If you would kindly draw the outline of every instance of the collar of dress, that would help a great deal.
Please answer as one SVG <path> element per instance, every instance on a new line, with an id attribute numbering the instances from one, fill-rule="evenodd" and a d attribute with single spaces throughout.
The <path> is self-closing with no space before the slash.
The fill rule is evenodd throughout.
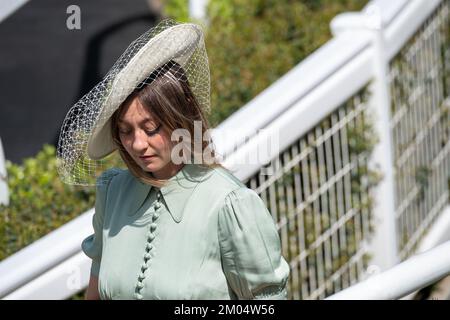
<path id="1" fill-rule="evenodd" d="M 177 223 L 181 222 L 187 202 L 198 184 L 208 178 L 213 170 L 193 164 L 185 164 L 182 169 L 179 170 L 176 175 L 170 178 L 165 186 L 158 188 L 142 182 L 136 178 L 134 183 L 132 192 L 135 196 L 137 202 L 138 208 L 141 207 L 152 188 L 160 189 L 162 196 L 170 214 L 175 222 Z"/>

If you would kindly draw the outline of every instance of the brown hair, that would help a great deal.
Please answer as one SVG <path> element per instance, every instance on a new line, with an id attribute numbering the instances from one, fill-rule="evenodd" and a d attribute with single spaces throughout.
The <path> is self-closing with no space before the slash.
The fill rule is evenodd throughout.
<path id="1" fill-rule="evenodd" d="M 156 70 L 136 88 L 113 114 L 111 120 L 111 131 L 113 140 L 117 147 L 120 155 L 130 171 L 134 176 L 143 182 L 158 187 L 164 185 L 167 180 L 154 179 L 153 175 L 145 171 L 135 162 L 122 145 L 119 134 L 118 122 L 128 102 L 136 96 L 139 101 L 152 115 L 155 119 L 170 136 L 175 129 L 185 129 L 189 132 L 190 137 L 194 137 L 194 121 L 201 122 L 202 136 L 205 131 L 209 129 L 209 123 L 200 105 L 191 90 L 188 80 L 182 67 L 177 63 L 172 60 Z M 207 168 L 223 167 L 217 160 L 211 137 L 207 141 L 201 140 L 201 155 L 202 162 L 200 166 Z M 203 152 L 208 148 L 211 160 L 207 162 L 203 161 Z M 191 139 L 190 150 L 193 150 L 193 157 L 198 156 L 194 147 L 194 139 Z M 184 161 L 186 156 L 183 153 Z"/>

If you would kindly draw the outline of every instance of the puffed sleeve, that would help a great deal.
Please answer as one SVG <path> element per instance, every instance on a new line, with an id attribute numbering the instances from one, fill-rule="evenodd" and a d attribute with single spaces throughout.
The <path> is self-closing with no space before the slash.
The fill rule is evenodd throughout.
<path id="1" fill-rule="evenodd" d="M 286 285 L 290 269 L 288 264 L 281 254 L 281 248 L 280 239 L 273 218 L 262 200 L 254 190 L 243 187 L 229 193 L 226 197 L 224 203 L 219 213 L 218 230 L 223 270 L 229 286 L 238 299 L 287 299 Z"/>
<path id="2" fill-rule="evenodd" d="M 103 172 L 97 179 L 95 206 L 95 211 L 92 219 L 92 223 L 94 231 L 95 232 L 83 240 L 81 246 L 82 250 L 88 257 L 92 259 L 92 262 L 90 271 L 92 276 L 98 277 L 99 273 L 102 250 L 102 240 L 103 218 L 104 218 L 107 190 L 112 179 L 116 175 L 120 172 L 120 169 L 113 168 Z"/>

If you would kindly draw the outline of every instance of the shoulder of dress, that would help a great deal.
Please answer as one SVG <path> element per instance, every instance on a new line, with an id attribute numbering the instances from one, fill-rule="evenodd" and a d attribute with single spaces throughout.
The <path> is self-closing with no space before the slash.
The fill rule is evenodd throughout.
<path id="1" fill-rule="evenodd" d="M 128 170 L 124 169 L 116 168 L 110 168 L 101 173 L 98 177 L 96 183 L 98 188 L 99 187 L 105 187 L 111 185 L 112 181 L 115 180 L 120 177 L 125 177 L 127 174 Z"/>
<path id="2" fill-rule="evenodd" d="M 231 192 L 237 189 L 246 188 L 246 185 L 236 177 L 228 170 L 219 166 L 218 168 L 211 168 L 208 173 L 205 179 L 202 180 L 202 181 L 196 189 L 199 192 L 208 194 L 208 198 L 223 198 Z"/>
<path id="3" fill-rule="evenodd" d="M 114 167 L 109 169 L 108 169 L 104 171 L 101 175 L 101 176 L 105 176 L 111 178 L 112 178 L 117 175 L 124 174 L 127 172 L 128 172 L 128 170 Z"/>

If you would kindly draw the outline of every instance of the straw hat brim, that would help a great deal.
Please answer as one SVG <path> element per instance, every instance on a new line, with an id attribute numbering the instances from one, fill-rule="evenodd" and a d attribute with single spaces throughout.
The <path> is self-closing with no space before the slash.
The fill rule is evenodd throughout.
<path id="1" fill-rule="evenodd" d="M 195 50 L 201 38 L 202 34 L 200 27 L 194 24 L 179 24 L 171 27 L 159 33 L 149 40 L 130 60 L 127 64 L 117 75 L 114 79 L 109 93 L 102 105 L 98 120 L 88 139 L 87 148 L 87 153 L 90 158 L 94 160 L 98 160 L 103 158 L 113 152 L 116 148 L 113 142 L 111 132 L 111 116 L 134 90 L 155 70 L 171 60 L 173 60 L 183 65 L 190 57 Z"/>

